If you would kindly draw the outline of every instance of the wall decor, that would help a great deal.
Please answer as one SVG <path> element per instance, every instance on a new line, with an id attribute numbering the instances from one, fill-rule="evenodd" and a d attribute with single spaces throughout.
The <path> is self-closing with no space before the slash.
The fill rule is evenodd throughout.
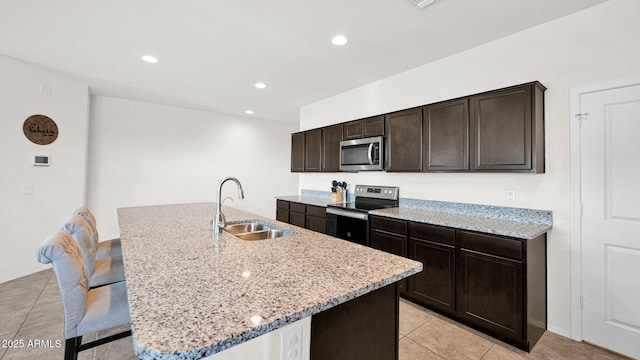
<path id="1" fill-rule="evenodd" d="M 23 122 L 23 131 L 28 140 L 39 145 L 47 145 L 52 143 L 57 139 L 59 131 L 55 122 L 47 116 L 43 115 L 31 115 Z"/>

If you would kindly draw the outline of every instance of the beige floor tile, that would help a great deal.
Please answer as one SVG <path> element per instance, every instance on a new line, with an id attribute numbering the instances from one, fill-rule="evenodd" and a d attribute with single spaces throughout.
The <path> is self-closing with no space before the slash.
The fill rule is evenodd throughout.
<path id="1" fill-rule="evenodd" d="M 594 351 L 594 347 L 584 343 L 575 341 L 548 331 L 546 331 L 532 350 L 528 357 L 535 359 L 555 360 L 556 359 L 573 359 L 577 360 L 584 359 L 591 359 Z"/>
<path id="2" fill-rule="evenodd" d="M 603 349 L 596 347 L 594 347 L 593 359 L 596 360 L 630 360 L 631 358 Z"/>
<path id="3" fill-rule="evenodd" d="M 400 336 L 406 335 L 423 325 L 434 317 L 426 311 L 428 310 L 404 300 L 401 300 L 399 305 L 399 330 Z"/>
<path id="4" fill-rule="evenodd" d="M 42 289 L 53 275 L 52 269 L 47 269 L 42 271 L 9 281 L 0 284 L 0 300 L 6 296 L 14 297 L 17 296 L 22 296 L 23 298 L 35 301 L 38 297 Z"/>
<path id="5" fill-rule="evenodd" d="M 9 346 L 11 343 L 7 341 L 9 341 L 13 339 L 15 335 L 15 333 L 9 333 L 5 334 L 0 334 L 0 359 L 2 359 Z"/>
<path id="6" fill-rule="evenodd" d="M 2 360 L 43 359 L 62 359 L 64 355 L 64 339 L 62 335 L 62 324 L 43 324 L 39 327 L 20 330 L 15 337 L 16 340 L 23 340 L 25 344 L 21 347 L 8 349 Z M 90 350 L 85 352 L 80 353 L 79 359 L 85 360 L 89 360 L 93 358 L 93 352 Z"/>
<path id="7" fill-rule="evenodd" d="M 11 332 L 15 333 L 19 330 L 36 301 L 38 297 L 24 297 L 21 295 L 15 295 L 11 296 L 4 296 L 0 298 L 0 323 L 2 327 L 2 331 L 7 333 Z"/>
<path id="8" fill-rule="evenodd" d="M 529 359 L 528 353 L 520 350 L 516 348 L 509 346 L 502 346 L 495 343 L 482 359 L 483 360 L 524 360 Z"/>
<path id="9" fill-rule="evenodd" d="M 399 340 L 399 360 L 444 360 L 443 358 L 436 354 L 413 341 L 405 337 Z"/>
<path id="10" fill-rule="evenodd" d="M 130 359 L 133 360 L 138 359 L 134 352 L 133 343 L 133 338 L 130 336 L 105 344 L 95 348 L 95 360 L 113 360 L 111 359 L 126 360 Z M 131 328 L 129 324 L 121 326 L 105 331 L 98 332 L 98 338 L 100 338 L 125 331 Z"/>
<path id="11" fill-rule="evenodd" d="M 437 318 L 435 318 L 424 325 L 407 335 L 406 337 L 414 341 L 437 354 L 447 359 L 470 359 L 474 360 L 481 359 L 489 350 L 493 345 L 493 343 L 465 329 Z"/>

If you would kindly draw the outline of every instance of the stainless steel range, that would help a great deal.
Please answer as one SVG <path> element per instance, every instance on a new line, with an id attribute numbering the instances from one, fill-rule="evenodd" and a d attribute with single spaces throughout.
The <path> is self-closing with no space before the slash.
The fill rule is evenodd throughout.
<path id="1" fill-rule="evenodd" d="M 340 204 L 328 204 L 326 211 L 326 234 L 364 245 L 369 246 L 369 241 L 368 224 L 369 216 L 368 211 L 376 209 L 398 207 L 399 201 L 399 187 L 356 185 L 354 190 L 355 202 Z"/>

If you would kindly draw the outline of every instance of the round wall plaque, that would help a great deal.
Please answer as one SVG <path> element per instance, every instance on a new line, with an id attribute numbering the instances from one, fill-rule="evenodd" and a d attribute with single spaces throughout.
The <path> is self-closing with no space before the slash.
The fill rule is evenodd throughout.
<path id="1" fill-rule="evenodd" d="M 58 128 L 55 122 L 47 116 L 43 115 L 32 115 L 26 119 L 23 125 L 23 131 L 26 137 L 32 142 L 39 145 L 47 145 L 52 143 L 58 138 Z"/>

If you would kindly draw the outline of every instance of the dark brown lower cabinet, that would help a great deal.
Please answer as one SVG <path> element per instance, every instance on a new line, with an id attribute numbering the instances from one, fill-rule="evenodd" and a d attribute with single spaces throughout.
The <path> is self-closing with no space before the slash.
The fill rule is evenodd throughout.
<path id="1" fill-rule="evenodd" d="M 306 227 L 307 229 L 322 233 L 326 233 L 326 208 L 318 206 L 311 205 L 307 205 L 306 214 Z"/>
<path id="2" fill-rule="evenodd" d="M 460 314 L 466 321 L 470 322 L 515 341 L 521 340 L 523 333 L 523 301 L 522 262 L 462 249 L 460 253 L 460 275 L 458 281 L 458 309 Z"/>
<path id="3" fill-rule="evenodd" d="M 290 204 L 289 223 L 301 227 L 306 227 L 306 205 L 301 203 L 291 202 Z"/>
<path id="4" fill-rule="evenodd" d="M 445 245 L 429 241 L 411 238 L 410 241 L 410 250 L 411 258 L 422 262 L 424 268 L 422 272 L 413 276 L 408 279 L 408 295 L 443 311 L 453 313 L 455 312 L 455 248 L 449 245 Z"/>
<path id="5" fill-rule="evenodd" d="M 399 333 L 398 310 L 398 291 L 395 283 L 387 286 L 334 307 L 313 316 L 311 320 L 311 360 L 328 360 L 345 359 L 352 360 L 368 360 L 375 359 L 398 360 L 398 343 Z"/>
<path id="6" fill-rule="evenodd" d="M 524 240 L 465 231 L 459 231 L 460 254 L 459 269 L 457 280 L 457 309 L 460 319 L 466 323 L 524 350 L 530 351 L 544 332 L 547 326 L 546 267 L 546 234 L 528 240 Z"/>
<path id="7" fill-rule="evenodd" d="M 326 208 L 321 206 L 317 206 L 283 200 L 277 200 L 276 216 L 276 220 L 284 222 L 311 230 L 322 233 L 326 233 L 326 216 L 325 214 Z"/>
<path id="8" fill-rule="evenodd" d="M 407 245 L 408 241 L 407 232 L 407 221 L 399 220 L 375 216 L 370 216 L 370 247 L 400 256 L 407 257 Z M 398 287 L 401 295 L 405 295 L 407 288 L 407 278 L 398 282 Z"/>
<path id="9" fill-rule="evenodd" d="M 423 263 L 423 271 L 409 278 L 407 296 L 429 305 L 446 313 L 455 314 L 455 278 L 456 270 L 455 229 L 412 222 L 410 224 L 409 257 Z"/>
<path id="10" fill-rule="evenodd" d="M 544 332 L 547 326 L 546 305 L 546 234 L 527 240 L 475 232 L 409 221 L 371 216 L 370 229 L 371 247 L 423 262 L 423 271 L 408 278 L 407 287 L 399 294 L 412 301 L 479 330 L 526 351 L 530 351 Z"/>
<path id="11" fill-rule="evenodd" d="M 281 200 L 277 200 L 276 216 L 276 220 L 284 222 L 289 223 L 289 209 L 290 203 L 287 201 Z"/>

